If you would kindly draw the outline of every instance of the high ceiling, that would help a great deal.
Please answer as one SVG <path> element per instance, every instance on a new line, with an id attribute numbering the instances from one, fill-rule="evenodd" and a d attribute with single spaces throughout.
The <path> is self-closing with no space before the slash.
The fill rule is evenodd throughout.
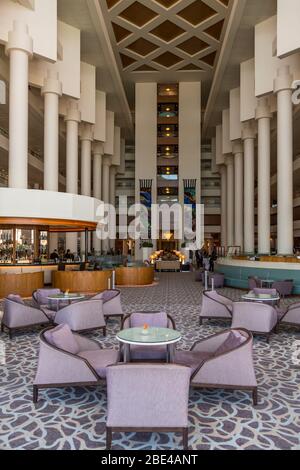
<path id="1" fill-rule="evenodd" d="M 127 93 L 130 102 L 132 103 L 133 83 L 139 81 L 156 81 L 162 83 L 168 83 L 174 81 L 211 80 L 226 28 L 227 22 L 231 8 L 232 0 L 98 0 L 103 14 L 117 62 Z"/>

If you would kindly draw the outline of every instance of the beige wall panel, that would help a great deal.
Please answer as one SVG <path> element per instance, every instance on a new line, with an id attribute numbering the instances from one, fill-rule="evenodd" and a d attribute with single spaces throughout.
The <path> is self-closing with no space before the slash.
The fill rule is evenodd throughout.
<path id="1" fill-rule="evenodd" d="M 223 154 L 227 154 L 232 152 L 232 144 L 230 138 L 230 112 L 228 108 L 227 110 L 223 110 L 222 115 L 222 152 Z"/>
<path id="2" fill-rule="evenodd" d="M 230 92 L 230 140 L 232 141 L 240 139 L 241 137 L 242 130 L 240 112 L 240 88 L 235 88 L 237 89 L 232 89 Z"/>
<path id="3" fill-rule="evenodd" d="M 0 43 L 7 43 L 8 39 L 8 32 L 12 30 L 14 20 L 24 21 L 29 27 L 29 33 L 33 40 L 33 52 L 38 56 L 53 61 L 57 61 L 57 0 L 35 0 L 34 9 L 26 8 L 19 3 L 13 2 L 10 0 L 0 0 Z"/>
<path id="4" fill-rule="evenodd" d="M 81 68 L 80 66 L 81 74 L 81 94 L 79 104 L 79 108 L 81 112 L 81 117 L 82 121 L 92 124 L 95 124 L 96 120 L 96 68 L 93 66 L 83 62 L 81 62 Z"/>
<path id="5" fill-rule="evenodd" d="M 255 112 L 257 104 L 257 99 L 255 95 L 255 60 L 254 58 L 241 63 L 240 72 L 241 94 L 240 105 L 241 119 L 241 123 L 255 118 Z"/>
<path id="6" fill-rule="evenodd" d="M 277 17 L 276 15 L 258 24 L 255 28 L 255 93 L 257 97 L 259 97 L 273 92 L 274 79 L 277 75 L 277 69 L 283 65 L 289 65 L 295 80 L 300 80 L 300 54 L 295 54 L 284 59 L 280 59 L 273 55 L 274 45 L 277 33 Z"/>
<path id="7" fill-rule="evenodd" d="M 279 58 L 283 58 L 289 55 L 300 51 L 300 29 L 299 25 L 300 11 L 300 4 L 299 0 L 277 0 L 277 55 Z"/>
<path id="8" fill-rule="evenodd" d="M 116 165 L 119 166 L 121 162 L 121 131 L 120 127 L 115 126 L 114 131 L 114 152 L 112 158 L 112 165 Z"/>
<path id="9" fill-rule="evenodd" d="M 106 95 L 104 92 L 98 91 L 96 89 L 96 120 L 94 128 L 94 139 L 101 142 L 105 142 L 106 138 Z"/>
<path id="10" fill-rule="evenodd" d="M 110 111 L 106 111 L 106 140 L 104 146 L 104 153 L 107 155 L 113 155 L 114 151 L 114 113 Z"/>
<path id="11" fill-rule="evenodd" d="M 43 60 L 34 60 L 30 62 L 29 73 L 29 83 L 34 86 L 42 87 L 44 83 L 44 79 L 47 75 L 47 70 L 50 69 L 57 71 L 59 74 L 59 78 L 62 83 L 63 90 L 63 94 L 70 97 L 78 99 L 80 98 L 80 79 L 81 75 L 80 54 L 80 30 L 62 22 L 58 21 L 58 41 L 62 48 L 62 57 L 55 64 L 51 64 Z M 60 113 L 64 115 L 63 108 Z M 57 47 L 57 40 L 56 42 L 56 49 Z"/>

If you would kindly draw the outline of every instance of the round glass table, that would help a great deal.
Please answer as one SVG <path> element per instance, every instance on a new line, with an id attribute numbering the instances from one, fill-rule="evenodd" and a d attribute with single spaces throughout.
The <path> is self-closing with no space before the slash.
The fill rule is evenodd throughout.
<path id="1" fill-rule="evenodd" d="M 173 362 L 174 354 L 174 344 L 181 340 L 181 334 L 177 331 L 172 329 L 155 327 L 150 327 L 146 329 L 139 327 L 137 328 L 129 328 L 121 331 L 117 333 L 116 337 L 118 341 L 124 344 L 124 362 L 130 362 L 130 345 L 149 346 L 158 346 L 167 345 L 167 362 Z"/>
<path id="2" fill-rule="evenodd" d="M 254 292 L 249 292 L 249 293 L 242 296 L 242 299 L 248 301 L 255 302 L 268 303 L 275 304 L 280 301 L 280 297 L 279 295 L 263 294 L 254 294 Z"/>
<path id="3" fill-rule="evenodd" d="M 47 299 L 51 301 L 56 301 L 56 306 L 57 312 L 59 309 L 59 302 L 68 301 L 69 305 L 71 302 L 71 301 L 78 300 L 82 300 L 86 297 L 83 294 L 77 293 L 62 294 L 64 293 L 60 294 L 56 294 L 47 296 Z"/>

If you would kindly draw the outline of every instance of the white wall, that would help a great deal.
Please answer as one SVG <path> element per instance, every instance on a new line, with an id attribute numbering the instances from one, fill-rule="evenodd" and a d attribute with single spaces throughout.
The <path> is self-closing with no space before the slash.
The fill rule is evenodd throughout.
<path id="1" fill-rule="evenodd" d="M 47 75 L 47 69 L 52 69 L 59 73 L 59 78 L 62 83 L 63 93 L 65 95 L 78 99 L 80 98 L 80 78 L 81 74 L 80 65 L 80 30 L 59 21 L 57 22 L 58 32 L 58 39 L 56 42 L 56 50 L 57 48 L 58 40 L 59 42 L 62 48 L 62 57 L 58 59 L 56 63 L 52 64 L 43 60 L 34 59 L 34 60 L 30 62 L 29 73 L 29 83 L 34 86 L 42 87 L 44 83 L 44 79 Z M 65 111 L 62 101 L 61 114 L 65 115 Z"/>
<path id="2" fill-rule="evenodd" d="M 240 88 L 235 88 L 237 89 L 232 89 L 230 92 L 230 140 L 232 141 L 236 140 L 241 139 L 242 128 L 241 124 L 240 107 Z"/>
<path id="3" fill-rule="evenodd" d="M 277 55 L 279 58 L 283 58 L 300 50 L 300 29 L 299 25 L 300 13 L 300 4 L 299 0 L 277 0 Z"/>
<path id="4" fill-rule="evenodd" d="M 25 7 L 19 3 L 14 2 L 10 0 L 0 0 L 0 42 L 6 44 L 8 40 L 8 32 L 12 30 L 13 20 L 20 20 L 27 24 L 29 28 L 29 33 L 33 40 L 33 52 L 38 56 L 53 61 L 57 61 L 57 0 L 35 0 L 34 5 L 34 10 Z"/>

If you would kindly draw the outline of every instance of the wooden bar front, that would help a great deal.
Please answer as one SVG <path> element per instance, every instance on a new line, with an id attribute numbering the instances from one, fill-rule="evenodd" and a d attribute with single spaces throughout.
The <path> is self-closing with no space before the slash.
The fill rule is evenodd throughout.
<path id="1" fill-rule="evenodd" d="M 150 267 L 117 267 L 116 270 L 116 286 L 128 286 L 151 285 L 154 280 L 154 268 Z"/>
<path id="2" fill-rule="evenodd" d="M 105 271 L 52 271 L 52 286 L 59 289 L 64 292 L 64 291 L 68 290 L 71 292 L 94 293 L 102 291 L 108 289 L 108 281 L 112 274 L 112 271 L 109 270 Z"/>
<path id="3" fill-rule="evenodd" d="M 23 273 L 10 273 L 0 274 L 0 298 L 4 298 L 10 294 L 17 294 L 23 297 L 31 297 L 33 291 L 40 288 L 44 287 L 44 274 L 40 271 L 41 272 Z"/>

